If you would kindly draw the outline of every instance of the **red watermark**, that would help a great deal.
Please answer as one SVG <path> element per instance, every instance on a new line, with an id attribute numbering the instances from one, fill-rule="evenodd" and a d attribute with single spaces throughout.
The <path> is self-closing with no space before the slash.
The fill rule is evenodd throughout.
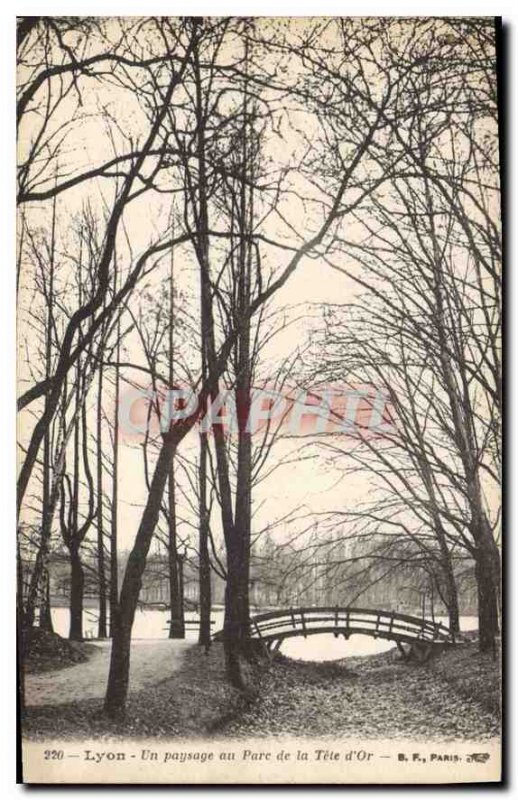
<path id="1" fill-rule="evenodd" d="M 203 402 L 196 391 L 189 387 L 162 388 L 155 390 L 148 388 L 130 388 L 122 393 L 118 409 L 120 434 L 127 439 L 138 439 L 146 435 L 166 434 L 177 424 L 190 419 L 202 434 L 212 434 L 216 426 L 228 438 L 242 433 L 265 436 L 270 432 L 288 437 L 337 435 L 353 437 L 357 439 L 388 436 L 396 431 L 394 411 L 387 390 L 370 385 L 346 385 L 330 384 L 313 389 L 284 387 L 282 391 L 269 387 L 254 387 L 247 393 L 224 388 Z"/>

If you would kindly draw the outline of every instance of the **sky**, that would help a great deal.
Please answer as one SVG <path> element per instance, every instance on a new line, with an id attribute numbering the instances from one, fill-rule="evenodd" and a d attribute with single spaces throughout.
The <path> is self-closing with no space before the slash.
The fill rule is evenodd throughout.
<path id="1" fill-rule="evenodd" d="M 129 91 L 99 83 L 94 92 L 90 87 L 83 89 L 79 120 L 70 124 L 58 165 L 60 172 L 76 171 L 102 163 L 114 154 L 114 141 L 124 149 L 124 136 L 142 134 L 146 128 L 138 104 Z M 331 269 L 322 261 L 304 258 L 287 283 L 269 305 L 271 312 L 283 312 L 285 323 L 264 351 L 264 360 L 274 365 L 302 348 L 323 305 L 329 302 L 350 302 L 356 290 L 354 283 Z M 256 529 L 262 529 L 296 509 L 303 515 L 324 511 L 343 502 L 343 487 L 336 485 L 337 476 L 326 471 L 313 449 L 313 458 L 293 460 L 276 470 L 258 486 L 254 497 Z M 110 207 L 114 184 L 101 177 L 59 195 L 56 207 L 58 236 L 57 253 L 61 282 L 72 281 L 75 264 L 66 262 L 72 243 L 69 225 L 88 201 L 99 216 Z M 146 494 L 141 447 L 122 438 L 120 442 L 119 537 L 121 548 L 130 547 L 138 525 Z M 151 241 L 156 240 L 168 229 L 169 197 L 148 192 L 129 206 L 124 216 L 125 229 L 134 255 L 139 255 Z M 19 387 L 32 384 L 31 370 L 41 371 L 41 356 L 34 332 L 26 327 L 39 301 L 34 293 L 31 258 L 26 256 L 23 262 L 19 306 Z M 282 163 L 287 163 L 286 152 L 296 152 L 302 141 L 284 118 L 282 138 L 271 135 L 265 146 L 268 154 Z M 183 251 L 176 255 L 175 271 L 179 285 L 189 294 L 196 293 L 197 273 L 192 267 L 192 258 Z M 50 230 L 52 202 L 27 204 L 23 213 L 29 226 Z M 308 219 L 301 203 L 293 199 L 282 206 L 298 234 L 294 243 L 308 236 Z M 130 335 L 124 342 L 124 361 L 145 364 L 138 336 Z M 287 459 L 294 442 L 278 442 L 265 469 L 269 470 L 276 459 Z M 27 442 L 36 405 L 22 416 L 20 431 L 22 444 Z M 197 439 L 193 432 L 181 446 L 180 454 L 191 460 L 197 451 Z M 31 124 L 21 130 L 18 149 L 22 159 L 35 130 Z M 64 103 L 57 125 L 73 120 L 74 99 Z M 356 484 L 348 480 L 347 498 L 361 497 L 365 487 L 361 480 Z M 113 125 L 99 117 L 99 109 L 107 109 L 123 132 L 113 131 Z M 87 401 L 92 427 L 96 401 L 96 388 L 94 384 Z M 113 420 L 113 397 L 109 387 L 106 392 L 105 412 Z M 278 220 L 270 223 L 266 230 L 271 237 L 284 232 Z M 274 271 L 285 263 L 290 254 L 275 254 Z M 298 126 L 303 121 L 309 134 L 307 115 L 299 113 L 292 118 Z M 136 375 L 133 371 L 121 370 L 122 386 Z M 129 264 L 131 260 L 121 235 L 122 262 Z M 161 291 L 157 285 L 160 274 L 150 278 L 150 291 Z M 110 429 L 104 425 L 104 448 L 109 447 Z M 52 174 L 48 168 L 46 181 L 38 189 L 52 184 Z M 38 516 L 36 498 L 29 517 Z M 194 523 L 193 514 L 185 507 L 182 512 Z M 191 268 L 184 266 L 182 255 L 191 263 Z M 39 491 L 33 480 L 33 493 Z M 282 537 L 282 526 L 275 532 Z M 214 524 L 217 531 L 218 523 L 215 514 Z M 70 308 L 74 302 L 68 297 Z"/>
<path id="2" fill-rule="evenodd" d="M 254 494 L 254 530 L 260 530 L 297 510 L 300 526 L 332 509 L 352 508 L 372 497 L 372 481 L 361 471 L 346 476 L 328 467 L 313 446 L 303 448 L 301 442 L 281 441 L 273 448 L 266 472 L 278 461 L 287 460 L 259 484 Z M 78 121 L 74 121 L 74 95 L 64 104 L 56 126 L 72 120 L 58 165 L 63 173 L 102 163 L 116 152 L 128 150 L 128 136 L 142 137 L 147 125 L 134 94 L 113 84 L 99 82 L 82 90 Z M 357 283 L 329 267 L 322 258 L 303 258 L 291 278 L 269 304 L 269 312 L 284 315 L 283 326 L 265 348 L 263 373 L 298 352 L 303 354 L 310 334 L 319 327 L 322 309 L 326 304 L 351 303 L 359 296 Z M 59 196 L 57 206 L 60 275 L 67 305 L 74 308 L 73 270 L 71 224 L 88 200 L 95 214 L 102 216 L 112 204 L 114 182 L 98 177 Z M 130 204 L 124 215 L 124 229 L 118 237 L 118 256 L 123 272 L 152 241 L 157 241 L 168 230 L 171 203 L 169 195 L 148 192 Z M 130 547 L 137 529 L 146 495 L 141 445 L 120 438 L 119 539 L 122 548 Z M 299 109 L 287 111 L 281 104 L 277 110 L 281 136 L 268 131 L 265 152 L 284 167 L 297 162 L 305 145 L 304 136 L 310 140 L 320 133 L 315 120 Z M 39 304 L 33 290 L 33 260 L 24 257 L 19 304 L 19 387 L 32 383 L 31 368 L 41 371 L 39 344 L 29 324 Z M 314 233 L 316 214 L 308 211 L 292 191 L 305 192 L 309 186 L 299 174 L 287 178 L 288 191 L 283 197 L 281 207 L 288 224 L 277 217 L 270 218 L 263 229 L 272 238 L 285 237 L 294 245 Z M 196 315 L 197 273 L 187 247 L 176 250 L 174 269 L 178 288 Z M 26 219 L 31 226 L 49 230 L 52 203 L 38 203 L 25 206 Z M 146 364 L 138 337 L 134 331 L 123 342 L 124 361 Z M 163 302 L 162 278 L 167 277 L 168 264 L 165 258 L 148 282 L 148 293 Z M 288 261 L 289 253 L 266 247 L 267 268 L 276 275 Z M 197 451 L 197 437 L 193 431 L 181 445 L 179 456 L 192 461 Z M 21 416 L 20 435 L 22 445 L 26 443 L 34 420 L 32 407 Z M 21 160 L 35 131 L 32 122 L 20 131 L 19 148 Z M 348 217 L 345 224 L 348 240 L 363 234 L 360 225 Z M 179 512 L 186 520 L 185 529 L 196 522 L 195 516 L 182 501 Z M 113 394 L 107 390 L 104 411 L 113 422 Z M 104 447 L 110 460 L 110 425 L 106 421 L 103 431 Z M 95 384 L 87 400 L 92 424 L 96 401 Z M 359 274 L 359 266 L 342 254 L 340 264 Z M 124 368 L 121 372 L 123 388 L 136 374 Z M 285 526 L 279 525 L 274 532 L 277 538 L 287 534 Z M 29 518 L 38 517 L 37 501 L 29 512 Z M 308 21 L 300 20 L 292 25 L 305 27 Z M 52 183 L 52 172 L 46 169 L 47 182 Z M 39 488 L 33 481 L 32 491 L 37 494 Z M 315 201 L 320 193 L 313 187 Z M 126 241 L 131 241 L 131 256 Z M 218 529 L 216 513 L 213 526 Z"/>

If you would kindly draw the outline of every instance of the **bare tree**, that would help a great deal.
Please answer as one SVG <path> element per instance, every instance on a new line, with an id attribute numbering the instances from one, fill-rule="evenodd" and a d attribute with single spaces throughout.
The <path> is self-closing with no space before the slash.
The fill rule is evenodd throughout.
<path id="1" fill-rule="evenodd" d="M 492 649 L 497 625 L 500 571 L 495 532 L 500 521 L 497 505 L 490 520 L 485 492 L 499 480 L 500 380 L 500 240 L 498 216 L 496 95 L 494 89 L 494 30 L 491 22 L 450 20 L 443 27 L 428 20 L 416 20 L 403 28 L 398 20 L 372 21 L 372 30 L 380 47 L 375 49 L 364 39 L 369 68 L 388 75 L 392 65 L 398 64 L 397 77 L 393 82 L 393 103 L 383 106 L 367 85 L 366 76 L 352 87 L 363 107 L 382 114 L 384 140 L 369 147 L 369 172 L 384 179 L 354 214 L 358 233 L 338 235 L 323 259 L 366 291 L 364 299 L 350 314 L 330 316 L 325 330 L 347 356 L 331 356 L 327 377 L 340 371 L 350 380 L 384 386 L 397 413 L 399 432 L 393 439 L 395 457 L 367 440 L 353 456 L 377 473 L 414 515 L 416 508 L 437 541 L 442 576 L 447 585 L 453 628 L 457 627 L 454 578 L 448 553 L 457 547 L 466 548 L 475 561 L 478 578 L 481 649 Z M 342 142 L 353 136 L 339 78 L 341 69 L 312 51 L 306 56 L 344 99 L 330 115 L 328 138 L 342 134 Z M 343 36 L 354 43 L 356 23 L 343 21 Z M 336 321 L 347 325 L 348 331 L 337 335 Z"/>

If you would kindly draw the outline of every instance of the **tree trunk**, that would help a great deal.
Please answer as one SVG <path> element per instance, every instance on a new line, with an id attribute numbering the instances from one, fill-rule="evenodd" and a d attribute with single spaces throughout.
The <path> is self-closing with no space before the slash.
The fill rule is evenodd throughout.
<path id="1" fill-rule="evenodd" d="M 448 613 L 449 626 L 451 631 L 455 637 L 460 631 L 460 617 L 458 603 L 456 598 L 453 604 L 449 604 L 447 609 Z"/>
<path id="2" fill-rule="evenodd" d="M 84 572 L 78 548 L 72 545 L 70 549 L 71 580 L 70 589 L 70 624 L 69 637 L 71 640 L 80 641 L 83 639 L 83 609 L 84 587 Z"/>
<path id="3" fill-rule="evenodd" d="M 110 615 L 112 644 L 109 675 L 107 689 L 104 704 L 104 711 L 111 719 L 116 719 L 124 715 L 129 679 L 131 639 L 131 631 L 134 614 L 130 616 L 129 607 L 124 614 L 119 603 L 116 608 L 112 609 Z M 140 588 L 140 581 L 136 590 L 137 599 Z"/>
<path id="4" fill-rule="evenodd" d="M 184 562 L 185 556 L 179 554 L 177 558 L 178 574 L 178 589 L 179 597 L 180 619 L 180 623 L 182 631 L 186 630 L 185 629 L 184 606 Z"/>
<path id="5" fill-rule="evenodd" d="M 20 711 L 23 712 L 25 708 L 25 663 L 24 640 L 26 631 L 25 622 L 23 594 L 24 581 L 23 574 L 23 567 L 20 550 L 20 544 L 18 540 L 17 545 L 17 583 L 16 606 L 17 635 L 16 640 L 19 692 L 18 696 L 19 700 Z"/>
<path id="6" fill-rule="evenodd" d="M 242 640 L 242 609 L 240 604 L 241 582 L 238 568 L 236 563 L 238 559 L 230 552 L 227 545 L 227 578 L 225 596 L 224 643 L 226 670 L 228 679 L 233 686 L 240 689 L 245 688 L 240 659 Z"/>
<path id="7" fill-rule="evenodd" d="M 97 416 L 97 537 L 97 561 L 99 604 L 98 638 L 102 639 L 107 638 L 107 594 L 105 564 L 104 539 L 103 500 L 102 425 L 103 368 L 100 364 L 98 379 Z"/>
<path id="8" fill-rule="evenodd" d="M 248 40 L 245 40 L 245 53 L 243 97 L 243 120 L 241 140 L 241 151 L 238 157 L 241 177 L 236 187 L 236 203 L 234 213 L 238 239 L 237 258 L 237 285 L 238 305 L 235 323 L 239 328 L 239 335 L 236 342 L 236 404 L 238 423 L 238 442 L 234 528 L 236 558 L 232 560 L 236 570 L 235 580 L 229 581 L 229 592 L 236 591 L 238 596 L 230 600 L 230 609 L 236 609 L 237 614 L 235 635 L 238 639 L 240 653 L 248 656 L 249 642 L 249 619 L 250 615 L 249 600 L 251 541 L 252 487 L 252 446 L 249 420 L 251 401 L 252 369 L 250 306 L 251 298 L 252 249 L 249 238 L 252 234 L 254 209 L 253 201 L 254 155 L 253 131 L 249 108 L 247 71 L 248 67 Z"/>
<path id="9" fill-rule="evenodd" d="M 227 557 L 227 576 L 224 631 L 224 645 L 228 678 L 233 685 L 243 689 L 243 683 L 239 658 L 246 631 L 248 616 L 247 600 L 248 584 L 242 534 L 246 539 L 245 523 L 239 529 L 235 526 L 232 499 L 229 464 L 223 427 L 215 423 L 212 427 L 215 445 L 222 521 Z M 206 124 L 206 108 L 201 67 L 198 49 L 193 48 L 193 59 L 195 90 L 195 110 L 197 126 L 196 150 L 198 173 L 196 177 L 197 191 L 192 198 L 197 228 L 196 253 L 200 268 L 201 286 L 201 329 L 208 375 L 213 385 L 210 399 L 215 400 L 219 390 L 218 382 L 219 376 L 216 363 L 215 330 L 213 308 L 213 292 L 211 280 L 209 236 L 209 207 L 207 193 L 207 155 L 205 134 Z M 238 267 L 240 271 L 239 300 L 237 327 L 244 326 L 249 331 L 250 303 L 246 297 L 244 245 L 245 237 L 242 235 Z M 241 234 L 245 222 L 241 218 Z M 243 335 L 240 329 L 237 342 Z"/>
<path id="10" fill-rule="evenodd" d="M 52 522 L 50 516 L 51 494 L 51 440 L 50 429 L 47 428 L 43 440 L 42 491 L 41 534 L 40 542 L 28 595 L 26 614 L 26 623 L 31 628 L 34 621 L 38 588 L 45 579 L 45 569 L 51 535 Z M 56 198 L 54 198 L 52 208 L 51 233 L 48 286 L 47 311 L 45 325 L 45 378 L 49 378 L 51 371 L 52 349 L 52 333 L 53 315 L 55 243 L 56 221 Z M 40 611 L 40 626 L 41 624 L 41 609 Z"/>
<path id="11" fill-rule="evenodd" d="M 112 644 L 110 666 L 104 709 L 107 715 L 113 718 L 123 714 L 126 700 L 129 678 L 131 633 L 148 552 L 160 512 L 161 503 L 176 443 L 170 437 L 165 439 L 158 457 L 147 500 L 132 550 L 128 559 L 118 603 L 111 616 L 112 626 Z"/>
<path id="12" fill-rule="evenodd" d="M 66 438 L 55 461 L 53 478 L 50 493 L 48 509 L 45 515 L 45 522 L 33 569 L 30 578 L 24 613 L 24 626 L 28 628 L 33 627 L 37 597 L 42 575 L 48 558 L 48 553 L 55 510 L 59 497 L 59 493 L 61 488 L 64 469 L 66 449 Z"/>
<path id="13" fill-rule="evenodd" d="M 445 590 L 450 629 L 454 635 L 460 633 L 460 618 L 457 588 L 449 551 L 447 550 L 442 562 L 443 572 L 445 583 Z"/>
<path id="14" fill-rule="evenodd" d="M 240 649 L 245 655 L 248 647 L 248 630 L 250 613 L 249 602 L 251 534 L 251 436 L 245 429 L 248 418 L 250 386 L 244 381 L 242 391 L 244 396 L 243 403 L 246 407 L 246 414 L 243 418 L 243 429 L 239 432 L 235 522 L 236 570 L 235 588 L 237 592 L 237 598 L 230 605 L 239 609 L 239 616 L 236 621 L 239 626 Z M 234 587 L 234 581 L 229 586 Z"/>
<path id="15" fill-rule="evenodd" d="M 168 478 L 168 526 L 169 530 L 168 553 L 168 568 L 170 603 L 170 611 L 169 638 L 174 639 L 185 639 L 185 630 L 183 608 L 183 594 L 180 587 L 180 572 L 181 566 L 177 551 L 176 520 L 175 485 L 174 458 L 173 456 Z"/>
<path id="16" fill-rule="evenodd" d="M 174 456 L 172 457 L 168 480 L 168 569 L 170 608 L 169 639 L 185 639 L 185 629 L 183 609 L 183 591 L 180 591 L 179 580 L 179 571 L 181 567 L 178 557 L 177 548 L 177 528 Z M 170 316 L 168 329 L 169 371 L 168 377 L 170 391 L 174 385 L 174 326 L 175 322 L 174 313 L 174 250 L 171 249 L 169 290 Z M 171 234 L 174 235 L 174 223 L 173 220 Z"/>
<path id="17" fill-rule="evenodd" d="M 75 640 L 82 640 L 83 636 L 82 622 L 84 575 L 79 552 L 80 543 L 79 526 L 80 469 L 80 423 L 78 415 L 80 407 L 82 378 L 81 369 L 81 360 L 78 359 L 76 367 L 75 399 L 76 403 L 76 414 L 74 424 L 74 435 L 72 481 L 72 493 L 70 498 L 71 510 L 71 524 L 68 543 L 71 570 L 70 577 L 70 623 L 69 638 Z M 81 269 L 81 257 L 78 264 Z M 81 282 L 80 285 L 80 301 L 81 299 Z"/>
<path id="18" fill-rule="evenodd" d="M 24 626 L 30 629 L 34 624 L 39 589 L 47 555 L 51 534 L 49 522 L 49 515 L 46 514 L 39 547 L 37 552 L 34 566 L 30 578 L 24 615 Z"/>
<path id="19" fill-rule="evenodd" d="M 199 603 L 200 623 L 198 643 L 205 647 L 206 652 L 211 646 L 211 571 L 208 546 L 209 530 L 209 522 L 206 496 L 207 486 L 207 442 L 205 434 L 200 434 L 199 486 L 200 498 L 199 549 Z"/>
<path id="20" fill-rule="evenodd" d="M 491 553 L 489 553 L 486 545 L 482 544 L 476 549 L 475 558 L 475 573 L 477 584 L 478 610 L 479 640 L 479 648 L 481 652 L 490 652 L 495 653 L 496 645 L 496 638 L 499 632 L 498 613 L 498 588 L 495 584 Z"/>
<path id="21" fill-rule="evenodd" d="M 51 240 L 48 283 L 47 312 L 45 336 L 45 378 L 49 379 L 51 372 L 52 350 L 52 331 L 54 307 L 54 272 L 55 250 L 56 212 L 56 197 L 53 202 L 51 229 Z M 43 442 L 43 471 L 42 480 L 43 484 L 42 503 L 42 536 L 46 529 L 51 527 L 48 518 L 50 510 L 51 478 L 51 453 L 52 447 L 51 428 L 46 431 Z M 42 575 L 42 600 L 40 606 L 40 628 L 52 632 L 52 624 L 50 606 L 50 591 L 48 565 L 48 557 L 46 557 Z"/>
<path id="22" fill-rule="evenodd" d="M 42 600 L 40 606 L 39 628 L 48 632 L 53 633 L 53 626 L 51 612 L 50 589 L 50 578 L 48 566 L 44 570 L 43 578 L 42 595 Z"/>
<path id="23" fill-rule="evenodd" d="M 110 553 L 110 584 L 109 588 L 110 604 L 110 635 L 113 636 L 114 627 L 113 619 L 116 615 L 119 600 L 118 585 L 118 493 L 119 417 L 120 371 L 118 366 L 120 358 L 120 318 L 117 325 L 117 337 L 115 379 L 115 407 L 113 441 L 112 491 L 111 508 Z M 116 266 L 114 272 L 116 279 Z"/>

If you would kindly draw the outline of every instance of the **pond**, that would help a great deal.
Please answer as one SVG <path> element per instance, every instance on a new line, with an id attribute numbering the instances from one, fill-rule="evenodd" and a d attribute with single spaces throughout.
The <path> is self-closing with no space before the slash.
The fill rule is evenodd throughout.
<path id="1" fill-rule="evenodd" d="M 341 637 L 335 638 L 333 634 L 319 634 L 310 636 L 306 639 L 299 637 L 284 640 L 279 651 L 288 657 L 299 660 L 318 661 L 338 660 L 347 657 L 373 655 L 387 651 L 395 647 L 395 643 L 359 634 L 352 634 L 348 641 Z M 461 631 L 465 631 L 477 629 L 478 621 L 476 617 L 466 616 L 460 618 Z M 447 617 L 436 617 L 436 621 L 448 625 Z"/>
<path id="2" fill-rule="evenodd" d="M 395 645 L 391 642 L 355 633 L 347 641 L 342 637 L 335 638 L 333 634 L 319 634 L 310 636 L 306 639 L 298 637 L 285 640 L 282 644 L 280 650 L 283 654 L 293 659 L 317 661 L 323 661 L 341 659 L 348 656 L 361 656 L 381 653 L 392 649 Z M 153 609 L 137 610 L 133 631 L 133 639 L 163 639 L 168 637 L 168 628 L 169 612 Z M 68 634 L 69 612 L 67 608 L 57 607 L 52 609 L 52 618 L 55 631 L 65 638 Z M 85 637 L 94 639 L 97 634 L 97 625 L 98 613 L 97 609 L 85 609 L 83 621 Z M 460 621 L 462 631 L 474 630 L 479 625 L 475 616 L 461 616 Z M 223 611 L 218 609 L 212 611 L 212 618 L 215 622 L 213 630 L 220 630 L 223 625 Z M 186 640 L 196 642 L 198 635 L 198 629 L 186 630 Z M 436 617 L 436 621 L 447 624 L 447 617 Z"/>

